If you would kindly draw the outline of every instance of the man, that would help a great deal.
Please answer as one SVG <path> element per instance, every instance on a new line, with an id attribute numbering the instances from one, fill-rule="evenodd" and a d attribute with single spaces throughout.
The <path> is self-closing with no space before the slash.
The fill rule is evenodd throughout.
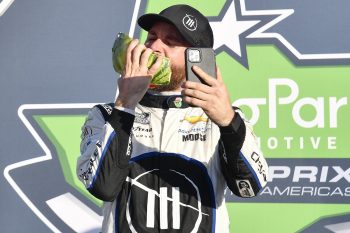
<path id="1" fill-rule="evenodd" d="M 135 39 L 130 44 L 127 50 L 126 67 L 118 82 L 119 94 L 114 105 L 98 105 L 91 110 L 83 127 L 81 154 L 77 167 L 78 176 L 92 194 L 105 202 L 103 211 L 104 217 L 102 232 L 213 232 L 222 233 L 229 232 L 229 224 L 224 195 L 227 186 L 236 195 L 243 197 L 254 197 L 266 183 L 267 165 L 256 143 L 256 139 L 249 125 L 240 115 L 238 109 L 233 108 L 218 68 L 217 78 L 211 77 L 198 67 L 193 67 L 193 71 L 208 85 L 185 81 L 185 63 L 184 52 L 187 47 L 213 47 L 213 34 L 207 19 L 198 11 L 188 5 L 175 5 L 166 9 L 159 14 L 147 14 L 139 17 L 138 24 L 149 33 L 144 45 Z M 148 90 L 152 74 L 159 68 L 161 59 L 148 69 L 147 62 L 151 52 L 170 58 L 173 72 L 170 85 L 159 87 L 155 90 Z"/>

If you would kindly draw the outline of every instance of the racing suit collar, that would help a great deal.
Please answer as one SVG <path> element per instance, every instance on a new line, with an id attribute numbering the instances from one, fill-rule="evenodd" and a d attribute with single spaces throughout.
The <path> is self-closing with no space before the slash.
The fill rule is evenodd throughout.
<path id="1" fill-rule="evenodd" d="M 174 108 L 186 108 L 190 106 L 182 100 L 183 96 L 181 96 L 179 92 L 165 92 L 167 93 L 161 92 L 154 92 L 148 91 L 144 96 L 140 102 L 140 105 L 142 105 L 146 107 L 159 108 L 165 109 Z"/>

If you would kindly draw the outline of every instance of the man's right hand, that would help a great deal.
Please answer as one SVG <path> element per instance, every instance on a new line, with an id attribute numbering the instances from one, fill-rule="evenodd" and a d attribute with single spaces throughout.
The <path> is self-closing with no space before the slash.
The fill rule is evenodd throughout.
<path id="1" fill-rule="evenodd" d="M 119 93 L 115 103 L 115 107 L 122 107 L 134 110 L 137 104 L 142 98 L 146 92 L 150 84 L 152 76 L 159 68 L 163 59 L 158 58 L 154 65 L 149 68 L 147 66 L 148 60 L 150 55 L 153 51 L 145 46 L 144 44 L 140 44 L 138 39 L 133 39 L 129 45 L 127 51 L 125 70 L 121 76 L 118 81 Z"/>

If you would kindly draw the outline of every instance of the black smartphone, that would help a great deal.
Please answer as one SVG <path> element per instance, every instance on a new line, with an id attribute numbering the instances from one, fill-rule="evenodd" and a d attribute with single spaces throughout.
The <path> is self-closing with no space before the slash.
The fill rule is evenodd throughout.
<path id="1" fill-rule="evenodd" d="M 204 81 L 193 72 L 192 67 L 193 66 L 195 65 L 199 67 L 208 74 L 213 77 L 216 78 L 216 69 L 215 54 L 213 49 L 211 48 L 198 48 L 190 47 L 185 50 L 185 58 L 186 76 L 186 80 L 197 82 L 202 82 L 200 83 L 206 84 Z"/>

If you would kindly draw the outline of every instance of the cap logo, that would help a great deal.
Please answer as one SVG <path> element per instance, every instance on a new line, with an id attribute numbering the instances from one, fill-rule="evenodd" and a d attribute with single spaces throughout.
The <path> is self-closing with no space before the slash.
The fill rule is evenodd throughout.
<path id="1" fill-rule="evenodd" d="M 197 20 L 194 16 L 186 14 L 182 21 L 184 26 L 189 30 L 191 31 L 195 31 L 197 27 Z"/>

